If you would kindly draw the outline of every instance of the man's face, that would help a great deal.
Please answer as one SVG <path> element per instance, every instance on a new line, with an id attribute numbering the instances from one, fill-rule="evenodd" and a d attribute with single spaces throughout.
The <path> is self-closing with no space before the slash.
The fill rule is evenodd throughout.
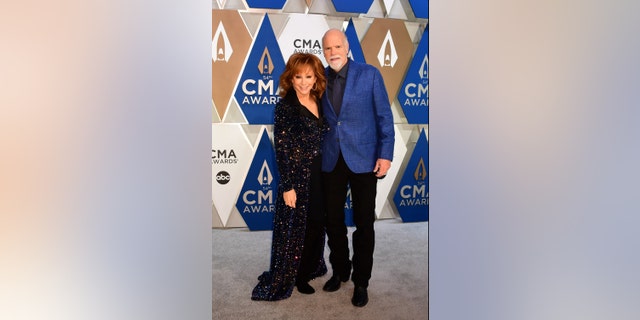
<path id="1" fill-rule="evenodd" d="M 343 34 L 336 30 L 330 30 L 325 36 L 323 42 L 323 50 L 324 56 L 330 67 L 335 71 L 339 71 L 347 62 L 348 46 L 345 39 Z"/>

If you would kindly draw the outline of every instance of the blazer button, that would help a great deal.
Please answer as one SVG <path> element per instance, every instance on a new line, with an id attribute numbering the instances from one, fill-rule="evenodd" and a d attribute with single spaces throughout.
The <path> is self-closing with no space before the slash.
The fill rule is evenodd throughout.
<path id="1" fill-rule="evenodd" d="M 341 122 L 339 121 L 338 120 L 337 125 L 341 125 Z"/>

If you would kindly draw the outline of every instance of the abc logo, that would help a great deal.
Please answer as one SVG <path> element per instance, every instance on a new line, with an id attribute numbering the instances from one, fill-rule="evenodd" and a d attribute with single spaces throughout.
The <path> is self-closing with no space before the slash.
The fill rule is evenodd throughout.
<path id="1" fill-rule="evenodd" d="M 221 171 L 216 174 L 216 181 L 220 184 L 227 184 L 230 180 L 230 175 L 228 172 L 224 171 Z"/>

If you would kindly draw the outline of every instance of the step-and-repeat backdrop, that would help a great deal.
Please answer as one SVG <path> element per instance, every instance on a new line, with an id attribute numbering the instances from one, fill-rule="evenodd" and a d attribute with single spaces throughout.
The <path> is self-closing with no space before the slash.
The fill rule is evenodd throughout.
<path id="1" fill-rule="evenodd" d="M 278 99 L 279 78 L 290 55 L 296 52 L 314 53 L 327 65 L 322 52 L 322 36 L 330 27 L 345 30 L 350 46 L 349 57 L 356 61 L 365 62 L 378 68 L 383 76 L 394 117 L 396 140 L 392 166 L 386 177 L 378 182 L 376 213 L 378 219 L 399 218 L 404 222 L 427 221 L 429 204 L 428 172 L 429 74 L 428 0 L 214 0 L 212 14 L 212 209 L 214 228 L 247 227 L 251 230 L 270 230 L 275 207 L 278 176 L 273 145 L 273 112 Z M 353 226 L 350 193 L 345 203 L 346 223 Z"/>

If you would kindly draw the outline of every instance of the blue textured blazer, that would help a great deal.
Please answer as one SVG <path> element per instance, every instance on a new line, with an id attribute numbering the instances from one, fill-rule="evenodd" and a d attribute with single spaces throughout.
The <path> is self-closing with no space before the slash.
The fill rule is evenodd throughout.
<path id="1" fill-rule="evenodd" d="M 340 151 L 349 169 L 356 173 L 372 172 L 378 158 L 392 160 L 394 145 L 394 131 L 393 118 L 388 97 L 381 74 L 378 69 L 370 65 L 356 62 L 351 60 L 349 63 L 341 109 L 339 116 L 335 112 L 326 91 L 322 98 L 322 104 L 325 118 L 330 128 L 325 135 L 323 144 L 322 171 L 329 172 L 335 168 Z M 328 80 L 329 72 L 329 66 L 324 71 Z"/>

